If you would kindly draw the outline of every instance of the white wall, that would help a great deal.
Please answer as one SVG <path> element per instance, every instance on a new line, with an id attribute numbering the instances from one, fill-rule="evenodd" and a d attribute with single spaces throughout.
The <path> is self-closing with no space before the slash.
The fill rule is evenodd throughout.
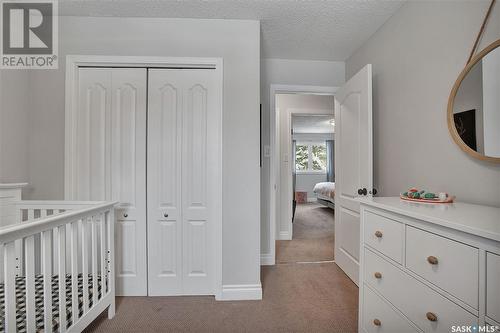
<path id="1" fill-rule="evenodd" d="M 498 48 L 485 57 L 484 57 L 482 62 L 483 78 L 483 104 L 484 132 L 484 151 L 487 156 L 500 157 L 500 49 Z"/>
<path id="2" fill-rule="evenodd" d="M 270 146 L 270 84 L 299 85 L 324 86 L 341 86 L 345 81 L 345 64 L 341 62 L 315 61 L 276 59 L 262 59 L 261 64 L 261 83 L 262 123 L 262 146 Z M 269 194 L 271 189 L 270 178 L 270 161 L 269 157 L 263 157 L 263 164 L 261 170 L 261 252 L 263 258 L 270 254 L 270 246 L 271 242 L 270 237 Z"/>
<path id="3" fill-rule="evenodd" d="M 30 158 L 31 184 L 34 188 L 31 198 L 63 199 L 64 179 L 64 92 L 65 56 L 69 54 L 166 56 L 181 57 L 224 57 L 223 164 L 223 285 L 256 285 L 260 283 L 260 204 L 259 161 L 259 93 L 260 71 L 260 30 L 258 21 L 226 20 L 115 18 L 61 17 L 59 29 L 60 35 L 60 69 L 52 71 L 32 71 L 31 76 L 31 107 L 37 111 L 31 115 L 30 130 L 32 135 L 29 152 Z"/>
<path id="4" fill-rule="evenodd" d="M 468 156 L 454 143 L 447 129 L 447 102 L 451 88 L 464 66 L 490 1 L 408 1 L 359 49 L 346 62 L 347 78 L 352 76 L 367 63 L 373 63 L 374 169 L 374 183 L 381 196 L 393 196 L 412 185 L 435 191 L 445 191 L 457 196 L 456 200 L 489 205 L 500 206 L 500 165 L 479 161 Z M 496 5 L 481 42 L 480 49 L 500 37 L 500 6 Z"/>
<path id="5" fill-rule="evenodd" d="M 28 140 L 29 136 L 28 127 L 28 117 L 31 112 L 28 107 L 29 79 L 28 71 L 24 70 L 0 70 L 0 183 L 27 182 L 29 178 L 28 165 Z"/>

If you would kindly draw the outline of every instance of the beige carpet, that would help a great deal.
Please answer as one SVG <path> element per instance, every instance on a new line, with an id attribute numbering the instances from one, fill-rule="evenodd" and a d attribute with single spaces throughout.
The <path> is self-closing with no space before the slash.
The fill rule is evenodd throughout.
<path id="1" fill-rule="evenodd" d="M 320 264 L 285 264 L 263 267 L 261 275 L 263 286 L 263 301 L 215 301 L 213 297 L 117 297 L 117 310 L 114 320 L 108 320 L 105 313 L 88 328 L 87 332 L 284 332 L 341 332 L 348 333 L 357 331 L 357 319 L 358 287 L 333 263 L 324 263 Z"/>
<path id="2" fill-rule="evenodd" d="M 261 279 L 263 287 L 263 301 L 215 301 L 214 297 L 118 297 L 116 315 L 113 320 L 108 320 L 105 312 L 89 326 L 86 332 L 281 332 L 340 332 L 344 333 L 357 332 L 358 287 L 333 263 L 294 263 L 300 261 L 333 260 L 333 211 L 316 204 L 299 205 L 294 226 L 294 240 L 278 242 L 277 252 L 279 265 L 273 266 L 263 266 L 261 270 Z"/>
<path id="3" fill-rule="evenodd" d="M 276 259 L 278 263 L 325 261 L 334 260 L 334 211 L 328 207 L 315 203 L 309 203 L 305 204 L 298 204 L 296 209 L 295 218 L 293 225 L 293 239 L 290 241 L 276 241 Z"/>

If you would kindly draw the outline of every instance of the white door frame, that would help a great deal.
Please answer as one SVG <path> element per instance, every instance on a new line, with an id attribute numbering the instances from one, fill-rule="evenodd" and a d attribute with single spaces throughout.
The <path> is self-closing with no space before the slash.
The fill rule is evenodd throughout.
<path id="1" fill-rule="evenodd" d="M 270 197 L 270 210 L 269 219 L 270 243 L 269 245 L 270 251 L 269 255 L 265 255 L 266 259 L 262 264 L 269 265 L 275 265 L 275 255 L 276 257 L 275 240 L 280 239 L 277 235 L 277 226 L 276 213 L 278 209 L 278 203 L 280 184 L 279 185 L 280 173 L 280 161 L 279 154 L 280 150 L 279 129 L 279 111 L 276 107 L 276 94 L 301 94 L 324 95 L 334 96 L 339 87 L 327 86 L 288 85 L 274 84 L 270 84 L 270 144 L 271 148 L 270 169 L 270 185 L 269 189 Z"/>
<path id="2" fill-rule="evenodd" d="M 109 67 L 132 68 L 191 68 L 214 69 L 216 73 L 220 87 L 219 105 L 220 105 L 218 118 L 220 130 L 218 134 L 219 142 L 218 174 L 213 176 L 218 178 L 216 192 L 220 204 L 216 207 L 215 232 L 215 299 L 222 299 L 222 175 L 222 125 L 223 103 L 223 58 L 166 57 L 134 56 L 111 56 L 89 55 L 67 55 L 66 60 L 65 105 L 65 183 L 64 188 L 66 201 L 73 197 L 74 183 L 73 164 L 75 152 L 73 148 L 75 128 L 74 116 L 77 110 L 78 82 L 79 67 Z"/>

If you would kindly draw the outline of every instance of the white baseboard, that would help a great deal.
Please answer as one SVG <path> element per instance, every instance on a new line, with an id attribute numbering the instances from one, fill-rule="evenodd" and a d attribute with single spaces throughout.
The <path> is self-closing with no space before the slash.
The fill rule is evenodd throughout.
<path id="1" fill-rule="evenodd" d="M 273 255 L 271 254 L 261 254 L 261 266 L 268 265 L 275 265 L 275 259 Z"/>
<path id="2" fill-rule="evenodd" d="M 221 298 L 219 300 L 225 301 L 246 300 L 262 300 L 262 287 L 260 283 L 259 284 L 239 285 L 223 285 L 222 290 Z"/>
<path id="3" fill-rule="evenodd" d="M 279 236 L 278 240 L 290 240 L 292 239 L 291 236 L 290 232 L 286 231 L 280 231 L 278 236 Z"/>

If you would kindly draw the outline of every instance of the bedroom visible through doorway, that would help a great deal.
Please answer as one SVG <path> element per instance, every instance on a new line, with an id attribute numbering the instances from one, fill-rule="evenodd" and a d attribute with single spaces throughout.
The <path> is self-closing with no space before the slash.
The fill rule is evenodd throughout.
<path id="1" fill-rule="evenodd" d="M 334 261 L 334 183 L 335 179 L 334 170 L 334 97 L 330 95 L 296 94 L 276 94 L 276 106 L 280 116 L 280 146 L 281 166 L 280 170 L 281 190 L 280 200 L 281 212 L 280 237 L 276 244 L 276 263 L 317 262 Z M 282 231 L 289 228 L 289 234 Z"/>

